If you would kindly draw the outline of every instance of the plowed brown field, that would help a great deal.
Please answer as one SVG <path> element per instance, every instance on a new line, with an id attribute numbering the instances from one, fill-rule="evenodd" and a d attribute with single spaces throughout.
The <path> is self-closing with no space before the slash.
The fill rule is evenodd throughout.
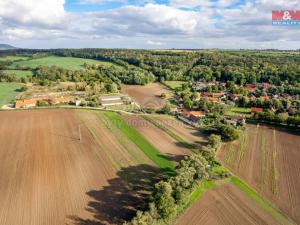
<path id="1" fill-rule="evenodd" d="M 123 115 L 122 117 L 128 124 L 134 128 L 139 132 L 154 146 L 164 154 L 171 160 L 175 161 L 179 162 L 178 161 L 182 160 L 185 155 L 190 155 L 192 152 L 181 144 L 172 138 L 167 134 L 159 128 L 154 125 L 150 122 L 140 116 Z"/>
<path id="2" fill-rule="evenodd" d="M 179 218 L 176 224 L 179 225 L 257 225 L 255 224 L 264 225 L 274 225 L 278 224 L 274 219 L 267 214 L 260 208 L 239 189 L 231 183 L 228 183 L 208 191 L 193 205 L 188 209 L 184 215 Z"/>
<path id="3" fill-rule="evenodd" d="M 0 112 L 0 225 L 51 225 L 74 224 L 120 224 L 134 215 L 136 208 L 140 207 L 151 190 L 152 182 L 160 177 L 158 168 L 129 141 L 124 138 L 121 133 L 114 133 L 114 128 L 107 128 L 94 112 L 80 112 L 69 110 L 37 110 L 32 111 Z M 79 123 L 82 137 L 80 141 L 79 128 Z M 139 179 L 147 177 L 151 179 Z"/>
<path id="4" fill-rule="evenodd" d="M 300 134 L 292 131 L 267 126 L 249 125 L 241 138 L 241 140 L 224 145 L 222 149 L 218 152 L 218 156 L 224 164 L 245 181 L 259 193 L 270 201 L 274 203 L 277 207 L 298 224 L 300 224 L 300 173 Z"/>
<path id="5" fill-rule="evenodd" d="M 170 93 L 168 89 L 157 83 L 151 83 L 144 86 L 138 85 L 123 85 L 122 90 L 122 92 L 130 96 L 133 100 L 137 102 L 140 107 L 145 108 L 151 108 L 158 109 L 162 107 L 166 104 L 167 100 L 168 99 L 163 99 L 159 96 L 163 93 L 167 93 L 165 94 L 170 95 Z"/>
<path id="6" fill-rule="evenodd" d="M 170 116 L 158 115 L 160 116 L 152 116 L 152 118 L 156 119 L 157 122 L 171 131 L 183 139 L 187 142 L 194 145 L 199 146 L 203 145 L 206 141 L 204 136 L 202 132 L 191 126 L 186 124 L 179 120 L 174 117 Z"/>

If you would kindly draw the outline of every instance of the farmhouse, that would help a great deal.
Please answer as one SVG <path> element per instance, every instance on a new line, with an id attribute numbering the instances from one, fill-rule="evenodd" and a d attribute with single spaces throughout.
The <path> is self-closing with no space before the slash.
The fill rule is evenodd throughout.
<path id="1" fill-rule="evenodd" d="M 238 126 L 238 125 L 243 126 L 245 123 L 245 118 L 241 116 L 233 116 L 231 117 L 226 117 L 224 118 L 224 122 L 231 125 Z"/>
<path id="2" fill-rule="evenodd" d="M 70 102 L 70 99 L 67 97 L 57 97 L 59 98 L 55 98 L 51 99 L 51 104 L 55 105 L 58 104 L 66 103 Z"/>
<path id="3" fill-rule="evenodd" d="M 205 112 L 199 111 L 195 111 L 181 110 L 180 115 L 186 119 L 193 122 L 198 122 L 201 118 L 205 117 Z"/>
<path id="4" fill-rule="evenodd" d="M 238 99 L 243 97 L 243 94 L 230 94 L 229 97 L 230 100 L 234 101 L 238 100 Z"/>
<path id="5" fill-rule="evenodd" d="M 30 99 L 28 100 L 17 100 L 15 103 L 15 108 L 24 108 L 35 107 L 37 103 L 37 100 L 35 99 Z"/>
<path id="6" fill-rule="evenodd" d="M 102 96 L 100 97 L 99 98 L 100 102 L 101 100 L 101 105 L 105 107 L 107 106 L 122 105 L 125 103 L 122 101 L 122 97 L 120 96 Z"/>
<path id="7" fill-rule="evenodd" d="M 251 109 L 251 114 L 253 115 L 257 114 L 255 113 L 263 112 L 263 108 L 259 108 L 253 107 Z"/>

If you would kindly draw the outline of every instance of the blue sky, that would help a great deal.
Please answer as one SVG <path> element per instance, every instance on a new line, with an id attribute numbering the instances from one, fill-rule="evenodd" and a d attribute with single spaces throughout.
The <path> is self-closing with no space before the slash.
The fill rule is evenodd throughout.
<path id="1" fill-rule="evenodd" d="M 34 48 L 81 48 L 85 47 L 118 48 L 225 48 L 251 48 L 260 49 L 269 48 L 292 49 L 300 48 L 300 27 L 272 27 L 271 22 L 271 10 L 300 9 L 300 0 L 294 0 L 173 0 L 38 0 L 6 0 L 0 2 L 0 43 L 8 43 L 19 47 Z"/>

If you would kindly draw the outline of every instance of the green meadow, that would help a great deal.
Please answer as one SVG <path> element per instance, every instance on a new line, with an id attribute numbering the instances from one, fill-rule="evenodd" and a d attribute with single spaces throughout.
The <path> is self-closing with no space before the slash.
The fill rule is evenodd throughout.
<path id="1" fill-rule="evenodd" d="M 0 107 L 1 107 L 5 104 L 7 104 L 13 101 L 15 96 L 19 93 L 18 88 L 19 90 L 20 86 L 19 84 L 11 83 L 0 83 Z"/>
<path id="2" fill-rule="evenodd" d="M 96 64 L 106 66 L 110 66 L 115 65 L 113 66 L 119 67 L 118 66 L 109 62 L 100 61 L 96 60 L 80 58 L 67 57 L 49 56 L 47 57 L 46 57 L 35 59 L 25 61 L 21 61 L 15 62 L 9 67 L 12 68 L 17 68 L 17 66 L 35 68 L 40 65 L 45 66 L 53 66 L 53 65 L 67 69 L 72 70 L 77 70 L 84 69 L 84 63 L 91 64 Z"/>

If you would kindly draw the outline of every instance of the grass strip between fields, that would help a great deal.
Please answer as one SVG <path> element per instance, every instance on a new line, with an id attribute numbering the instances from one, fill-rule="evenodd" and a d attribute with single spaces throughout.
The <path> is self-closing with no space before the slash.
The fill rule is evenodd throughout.
<path id="1" fill-rule="evenodd" d="M 258 205 L 265 211 L 269 214 L 276 220 L 281 224 L 288 225 L 295 225 L 295 224 L 292 220 L 288 218 L 280 212 L 280 210 L 276 208 L 270 203 L 259 195 L 256 191 L 251 188 L 245 183 L 237 177 L 235 176 L 234 175 L 231 179 L 232 183 L 241 190 Z"/>
<path id="2" fill-rule="evenodd" d="M 145 119 L 160 129 L 166 133 L 171 137 L 177 141 L 186 148 L 187 148 L 196 153 L 200 152 L 199 151 L 198 149 L 197 151 L 197 147 L 187 142 L 179 136 L 173 132 L 169 129 L 164 126 L 160 123 L 148 116 L 143 116 L 144 120 Z"/>
<path id="3" fill-rule="evenodd" d="M 121 130 L 125 135 L 143 151 L 153 162 L 159 166 L 162 170 L 171 175 L 174 174 L 175 170 L 175 164 L 170 161 L 163 155 L 150 143 L 138 132 L 133 128 L 128 125 L 122 118 L 120 118 L 118 114 L 114 112 L 105 112 L 105 116 Z"/>
<path id="4" fill-rule="evenodd" d="M 190 206 L 190 205 L 195 203 L 204 193 L 204 192 L 208 190 L 216 187 L 217 186 L 214 181 L 210 180 L 206 180 L 202 182 L 201 183 L 192 193 L 189 197 L 189 198 L 186 204 L 185 208 Z"/>

